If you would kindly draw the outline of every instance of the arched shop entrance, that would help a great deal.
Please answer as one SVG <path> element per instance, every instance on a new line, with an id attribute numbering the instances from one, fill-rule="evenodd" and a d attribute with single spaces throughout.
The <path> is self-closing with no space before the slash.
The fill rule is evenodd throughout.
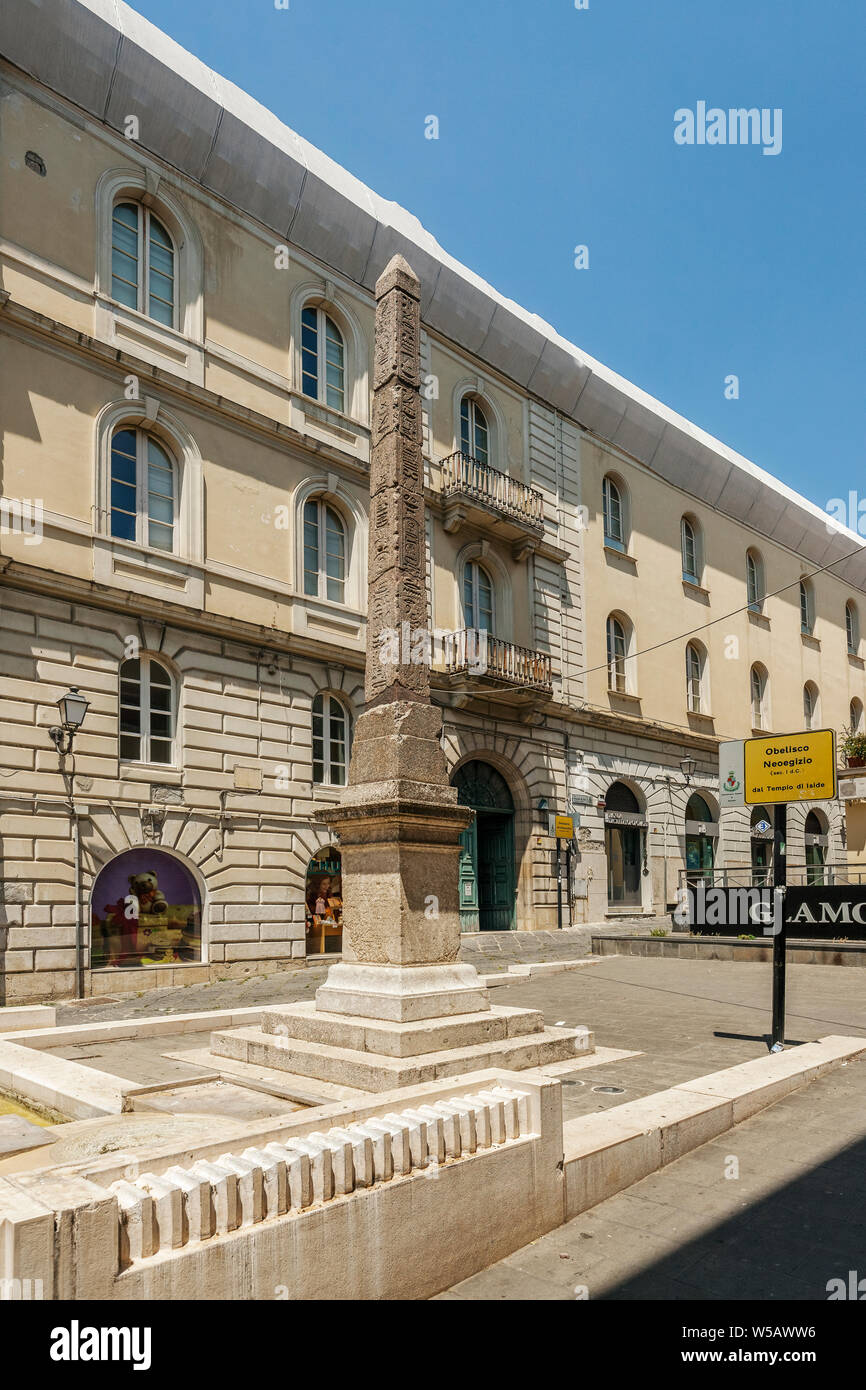
<path id="1" fill-rule="evenodd" d="M 715 841 L 718 835 L 718 825 L 705 799 L 695 792 L 688 801 L 685 814 L 686 866 L 688 881 L 695 882 L 701 878 L 711 881 L 715 854 Z"/>
<path id="2" fill-rule="evenodd" d="M 514 802 L 504 777 L 492 765 L 474 759 L 460 767 L 451 781 L 458 791 L 458 802 L 476 811 L 474 822 L 459 836 L 462 848 L 459 864 L 459 897 L 461 926 L 464 931 L 501 931 L 514 929 L 515 887 Z"/>
<path id="3" fill-rule="evenodd" d="M 764 806 L 755 806 L 751 813 L 750 830 L 752 879 L 755 885 L 770 884 L 772 875 L 772 857 L 774 833 L 773 828 L 773 813 Z"/>
<path id="4" fill-rule="evenodd" d="M 646 819 L 633 792 L 623 782 L 615 782 L 608 789 L 605 800 L 605 845 L 607 861 L 608 897 L 609 906 L 615 908 L 632 908 L 641 906 L 642 898 L 641 880 L 645 849 Z"/>
<path id="5" fill-rule="evenodd" d="M 195 877 L 180 859 L 158 849 L 140 848 L 121 853 L 103 866 L 94 883 L 91 896 L 91 965 L 93 969 L 188 963 L 202 961 L 201 897 Z"/>
<path id="6" fill-rule="evenodd" d="M 817 813 L 811 810 L 806 817 L 804 829 L 805 843 L 806 883 L 812 885 L 823 885 L 825 881 L 825 867 L 828 836 Z"/>
<path id="7" fill-rule="evenodd" d="M 342 944 L 342 895 L 341 856 L 336 848 L 326 848 L 308 862 L 305 884 L 306 955 L 341 952 Z"/>

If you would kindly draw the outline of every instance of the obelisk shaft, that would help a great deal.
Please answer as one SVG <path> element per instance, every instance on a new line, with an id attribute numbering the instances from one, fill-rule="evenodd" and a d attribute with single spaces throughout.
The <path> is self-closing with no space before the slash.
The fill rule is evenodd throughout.
<path id="1" fill-rule="evenodd" d="M 373 379 L 373 424 L 371 452 L 367 651 L 365 694 L 367 706 L 402 700 L 429 701 L 429 674 L 426 664 L 407 661 L 412 633 L 427 624 L 420 377 L 420 283 L 404 259 L 395 256 L 376 283 L 376 328 Z M 399 648 L 400 661 L 394 661 L 395 646 Z"/>

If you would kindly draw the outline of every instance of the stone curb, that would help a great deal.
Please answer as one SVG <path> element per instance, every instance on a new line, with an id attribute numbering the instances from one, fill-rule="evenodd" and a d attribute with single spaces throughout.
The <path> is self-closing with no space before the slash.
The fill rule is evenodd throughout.
<path id="1" fill-rule="evenodd" d="M 846 1061 L 866 1054 L 866 1039 L 831 1035 L 820 1040 L 725 1069 L 597 1114 L 578 1117 L 563 1124 L 566 1220 L 571 1219 L 726 1131 L 762 1109 Z"/>

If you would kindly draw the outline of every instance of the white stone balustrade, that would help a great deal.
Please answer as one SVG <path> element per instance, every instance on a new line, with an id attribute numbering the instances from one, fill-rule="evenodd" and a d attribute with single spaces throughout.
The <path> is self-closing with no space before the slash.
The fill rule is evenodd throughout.
<path id="1" fill-rule="evenodd" d="M 309 1208 L 434 1166 L 445 1165 L 531 1134 L 530 1094 L 499 1085 L 488 1089 L 336 1127 L 246 1149 L 240 1154 L 223 1153 L 217 1160 L 199 1160 L 186 1169 L 177 1164 L 159 1175 L 149 1173 L 112 1183 L 109 1190 L 116 1196 L 120 1226 L 120 1263 L 123 1268 L 148 1258 Z"/>

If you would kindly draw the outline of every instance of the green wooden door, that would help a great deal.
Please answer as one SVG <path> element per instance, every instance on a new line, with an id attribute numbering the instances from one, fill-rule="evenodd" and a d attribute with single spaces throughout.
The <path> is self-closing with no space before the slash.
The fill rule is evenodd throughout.
<path id="1" fill-rule="evenodd" d="M 492 816 L 478 814 L 478 829 L 479 926 L 481 930 L 502 931 L 512 929 L 514 913 L 514 853 L 513 816 Z"/>
<path id="2" fill-rule="evenodd" d="M 477 822 L 474 818 L 472 822 L 459 836 L 461 848 L 458 869 L 459 906 L 461 929 L 465 931 L 479 931 L 479 910 L 477 864 Z"/>
<path id="3" fill-rule="evenodd" d="M 461 851 L 458 872 L 461 929 L 467 931 L 513 929 L 515 900 L 514 821 L 513 801 L 506 781 L 493 766 L 475 759 L 460 768 L 454 778 L 460 804 L 472 808 L 476 813 L 472 825 L 460 835 Z"/>

